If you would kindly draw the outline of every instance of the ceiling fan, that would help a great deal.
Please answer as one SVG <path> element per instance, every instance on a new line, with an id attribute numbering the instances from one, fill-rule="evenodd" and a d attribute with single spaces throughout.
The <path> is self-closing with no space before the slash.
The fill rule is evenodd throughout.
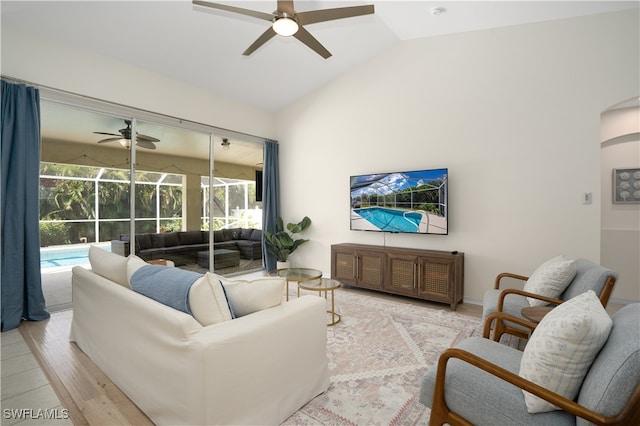
<path id="1" fill-rule="evenodd" d="M 374 5 L 367 5 L 326 9 L 301 12 L 297 13 L 294 8 L 292 0 L 278 0 L 276 12 L 268 13 L 221 4 L 198 0 L 193 0 L 193 4 L 240 14 L 245 15 L 272 22 L 271 26 L 252 44 L 242 54 L 248 56 L 277 34 L 284 36 L 293 36 L 326 59 L 332 55 L 322 44 L 305 29 L 304 25 L 370 14 L 374 14 Z"/>
<path id="2" fill-rule="evenodd" d="M 96 131 L 92 133 L 113 136 L 99 141 L 96 143 L 105 143 L 117 141 L 124 147 L 129 148 L 131 143 L 131 120 L 124 120 L 127 127 L 119 130 L 120 134 L 119 135 L 114 133 L 100 132 Z M 142 148 L 151 149 L 156 149 L 155 142 L 161 142 L 157 138 L 137 133 L 136 136 L 136 145 Z"/>

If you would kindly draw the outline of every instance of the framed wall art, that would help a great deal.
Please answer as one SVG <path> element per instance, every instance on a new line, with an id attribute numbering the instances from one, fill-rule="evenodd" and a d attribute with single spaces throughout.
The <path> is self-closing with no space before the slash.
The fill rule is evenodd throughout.
<path id="1" fill-rule="evenodd" d="M 640 168 L 622 168 L 618 169 L 613 169 L 613 203 L 621 204 L 640 203 Z"/>

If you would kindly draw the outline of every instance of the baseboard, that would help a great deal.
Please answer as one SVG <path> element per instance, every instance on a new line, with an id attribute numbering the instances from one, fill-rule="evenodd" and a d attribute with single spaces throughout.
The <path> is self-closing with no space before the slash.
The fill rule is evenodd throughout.
<path id="1" fill-rule="evenodd" d="M 464 297 L 463 299 L 463 303 L 466 303 L 476 305 L 482 305 L 483 303 L 484 302 L 480 299 Z"/>
<path id="2" fill-rule="evenodd" d="M 612 304 L 617 304 L 626 305 L 634 303 L 639 303 L 640 301 L 640 300 L 636 300 L 617 298 L 613 298 L 613 297 L 609 299 L 609 303 Z"/>

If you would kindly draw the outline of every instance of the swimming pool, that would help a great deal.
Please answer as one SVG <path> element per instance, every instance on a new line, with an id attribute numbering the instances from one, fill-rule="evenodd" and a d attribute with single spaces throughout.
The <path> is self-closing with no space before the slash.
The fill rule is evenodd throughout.
<path id="1" fill-rule="evenodd" d="M 40 250 L 40 263 L 41 269 L 79 265 L 85 264 L 89 264 L 88 255 L 90 244 L 72 244 L 72 245 L 49 247 L 42 247 Z M 93 245 L 95 245 L 107 251 L 111 251 L 110 243 L 98 243 Z"/>
<path id="2" fill-rule="evenodd" d="M 354 212 L 358 214 L 363 218 L 381 230 L 388 232 L 410 232 L 417 233 L 421 219 L 421 214 L 417 213 L 378 207 L 355 209 Z"/>

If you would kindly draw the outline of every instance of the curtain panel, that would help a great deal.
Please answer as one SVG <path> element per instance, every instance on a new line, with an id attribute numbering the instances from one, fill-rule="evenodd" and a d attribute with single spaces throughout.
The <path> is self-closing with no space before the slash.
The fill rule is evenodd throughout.
<path id="1" fill-rule="evenodd" d="M 17 327 L 22 319 L 33 320 L 43 320 L 49 318 L 42 289 L 40 269 L 39 216 L 40 121 L 40 101 L 38 89 L 21 84 L 10 83 L 3 80 L 1 88 L 1 173 L 0 182 L 1 238 L 0 259 L 2 332 Z"/>
<path id="2" fill-rule="evenodd" d="M 262 223 L 263 229 L 272 233 L 276 233 L 276 219 L 280 214 L 279 173 L 279 145 L 275 142 L 265 141 L 264 150 L 263 189 L 263 214 Z M 276 257 L 268 251 L 264 237 L 263 239 L 264 266 L 266 271 L 276 270 Z"/>

